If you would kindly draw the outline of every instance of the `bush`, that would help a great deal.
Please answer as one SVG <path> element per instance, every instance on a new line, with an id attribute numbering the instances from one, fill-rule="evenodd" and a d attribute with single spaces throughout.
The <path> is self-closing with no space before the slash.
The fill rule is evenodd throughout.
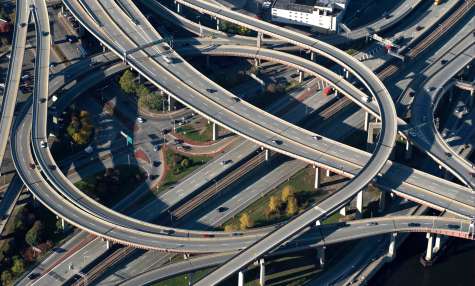
<path id="1" fill-rule="evenodd" d="M 25 240 L 30 246 L 36 246 L 40 243 L 42 242 L 44 233 L 44 227 L 41 221 L 35 221 L 35 222 L 28 232 L 26 233 Z"/>
<path id="2" fill-rule="evenodd" d="M 129 70 L 126 70 L 121 77 L 120 76 L 119 83 L 120 87 L 125 93 L 130 94 L 134 93 L 137 87 L 137 85 L 135 82 L 135 77 L 133 73 Z"/>
<path id="3" fill-rule="evenodd" d="M 13 276 L 11 271 L 7 270 L 6 270 L 1 273 L 1 282 L 3 286 L 12 285 L 13 283 Z"/>
<path id="4" fill-rule="evenodd" d="M 268 215 L 274 214 L 278 212 L 279 212 L 280 207 L 281 203 L 278 197 L 276 196 L 271 196 L 269 200 L 268 209 Z"/>
<path id="5" fill-rule="evenodd" d="M 16 276 L 22 274 L 25 270 L 24 260 L 19 256 L 14 256 L 13 259 L 13 264 L 11 268 L 11 272 Z"/>
<path id="6" fill-rule="evenodd" d="M 287 207 L 286 211 L 288 216 L 292 216 L 298 212 L 298 203 L 296 198 L 294 197 L 296 196 L 291 196 L 289 197 L 288 198 Z"/>
<path id="7" fill-rule="evenodd" d="M 287 202 L 289 198 L 290 197 L 294 196 L 295 191 L 294 190 L 291 186 L 287 185 L 282 189 L 281 199 L 283 202 Z"/>
<path id="8" fill-rule="evenodd" d="M 245 230 L 254 226 L 254 223 L 252 219 L 247 213 L 243 213 L 240 217 L 239 222 L 240 220 L 240 226 L 241 230 Z"/>

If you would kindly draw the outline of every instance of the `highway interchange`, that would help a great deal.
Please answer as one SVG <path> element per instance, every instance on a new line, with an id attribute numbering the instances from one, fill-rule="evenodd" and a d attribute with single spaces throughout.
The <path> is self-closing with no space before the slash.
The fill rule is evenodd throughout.
<path id="1" fill-rule="evenodd" d="M 142 45 L 162 39 L 131 2 L 119 0 L 128 9 L 124 12 L 114 1 L 63 1 L 81 23 L 106 46 L 160 88 L 205 117 L 264 147 L 353 178 L 340 192 L 305 212 L 269 234 L 254 232 L 237 237 L 227 233 L 188 231 L 144 223 L 108 209 L 83 194 L 59 170 L 48 148 L 42 148 L 41 142 L 47 140 L 48 98 L 55 92 L 49 83 L 50 35 L 46 5 L 38 0 L 31 8 L 26 1 L 16 7 L 19 11 L 18 24 L 23 22 L 30 7 L 37 29 L 37 56 L 35 66 L 35 85 L 32 102 L 32 110 L 25 108 L 13 130 L 11 143 L 16 167 L 23 181 L 33 194 L 54 212 L 76 226 L 113 241 L 142 248 L 182 252 L 208 252 L 211 244 L 214 252 L 246 249 L 196 285 L 211 285 L 225 278 L 296 234 L 341 208 L 372 180 L 376 178 L 376 183 L 386 189 L 419 202 L 467 217 L 474 213 L 475 199 L 470 189 L 388 161 L 395 141 L 398 120 L 391 97 L 384 86 L 370 70 L 344 53 L 330 46 L 307 37 L 277 29 L 271 25 L 227 9 L 219 8 L 203 1 L 176 1 L 205 13 L 243 25 L 327 57 L 346 68 L 367 87 L 377 103 L 366 104 L 364 93 L 337 74 L 311 61 L 273 50 L 239 45 L 204 45 L 196 47 L 202 54 L 248 57 L 278 62 L 327 80 L 337 90 L 382 120 L 383 126 L 375 153 L 371 155 L 292 125 L 274 116 L 259 110 L 242 100 L 236 101 L 235 96 L 204 77 L 164 43 L 138 50 L 138 43 Z M 452 231 L 454 222 L 443 218 L 429 218 L 434 223 L 429 229 L 408 227 L 408 221 L 421 224 L 416 217 L 401 217 L 384 229 L 385 224 L 379 223 L 380 227 L 368 226 L 365 235 L 410 231 L 432 232 L 469 238 L 469 221 L 457 219 L 458 231 Z M 12 112 L 16 99 L 15 85 L 19 82 L 21 58 L 13 57 L 15 53 L 23 54 L 25 33 L 19 24 L 15 26 L 16 31 L 11 65 L 19 68 L 9 69 L 8 82 L 3 104 L 1 132 L 8 134 L 13 117 Z M 449 63 L 454 66 L 453 72 L 473 60 L 473 53 L 467 52 Z M 470 166 L 462 159 L 458 164 L 464 166 L 464 177 L 471 186 Z M 444 190 L 430 189 L 428 198 L 416 193 L 432 184 Z M 344 230 L 353 233 L 352 227 L 340 229 L 342 239 L 353 239 L 361 237 L 348 235 Z M 45 177 L 38 171 L 27 167 L 34 157 Z M 174 59 L 173 68 L 163 59 L 163 53 Z M 184 55 L 198 50 L 184 47 L 178 50 Z M 31 153 L 28 142 L 31 123 L 33 153 Z M 434 77 L 434 81 L 441 85 L 435 91 L 440 91 L 446 82 Z M 139 19 L 140 25 L 132 24 L 130 14 Z M 206 91 L 211 88 L 217 90 L 211 95 Z M 423 225 L 428 218 L 419 218 Z M 175 235 L 166 235 L 172 229 Z M 212 234 L 215 238 L 202 238 Z M 129 54 L 123 51 L 137 50 Z M 316 135 L 322 139 L 315 142 Z M 250 114 L 256 114 L 252 121 Z M 401 183 L 405 175 L 407 180 Z"/>

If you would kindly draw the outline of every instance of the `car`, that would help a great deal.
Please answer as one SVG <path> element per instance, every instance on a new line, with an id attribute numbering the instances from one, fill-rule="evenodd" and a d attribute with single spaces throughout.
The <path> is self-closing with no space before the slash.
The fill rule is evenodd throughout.
<path id="1" fill-rule="evenodd" d="M 283 142 L 280 140 L 272 140 L 272 143 L 276 145 L 281 145 Z"/>
<path id="2" fill-rule="evenodd" d="M 227 207 L 222 206 L 218 208 L 218 212 L 219 212 L 221 213 L 226 211 L 230 208 Z"/>
<path id="3" fill-rule="evenodd" d="M 465 106 L 461 105 L 456 107 L 456 112 L 460 112 L 458 113 L 465 111 Z"/>
<path id="4" fill-rule="evenodd" d="M 39 102 L 42 103 L 46 102 L 46 98 L 41 98 L 40 97 Z"/>
<path id="5" fill-rule="evenodd" d="M 407 224 L 409 225 L 407 226 L 412 227 L 420 227 L 421 226 L 420 223 L 414 223 L 412 222 Z"/>
<path id="6" fill-rule="evenodd" d="M 137 117 L 136 120 L 138 123 L 144 123 L 145 122 L 143 118 L 141 117 Z"/>
<path id="7" fill-rule="evenodd" d="M 29 274 L 28 277 L 29 280 L 34 280 L 40 277 L 42 275 L 39 273 L 36 272 Z"/>
<path id="8" fill-rule="evenodd" d="M 415 96 L 415 92 L 414 91 L 410 91 L 409 94 L 410 97 L 414 97 Z"/>
<path id="9" fill-rule="evenodd" d="M 237 103 L 240 102 L 241 99 L 239 97 L 235 96 L 234 98 L 233 96 L 233 100 Z"/>
<path id="10" fill-rule="evenodd" d="M 49 169 L 53 171 L 56 170 L 57 167 L 54 165 L 49 165 Z"/>
<path id="11" fill-rule="evenodd" d="M 318 140 L 317 141 L 322 139 L 322 136 L 318 135 L 312 135 L 312 137 L 314 140 Z"/>
<path id="12" fill-rule="evenodd" d="M 453 155 L 449 152 L 445 152 L 445 155 L 449 158 L 453 157 L 451 156 Z"/>
<path id="13" fill-rule="evenodd" d="M 49 66 L 50 68 L 54 68 L 57 64 L 56 62 L 51 62 Z"/>
<path id="14" fill-rule="evenodd" d="M 24 22 L 23 21 L 20 25 L 21 29 L 22 28 L 26 27 L 27 24 Z"/>
<path id="15" fill-rule="evenodd" d="M 418 26 L 420 25 L 416 26 L 416 31 L 420 31 L 425 28 L 422 26 Z"/>
<path id="16" fill-rule="evenodd" d="M 35 169 L 36 167 L 35 163 L 30 163 L 29 166 L 31 169 Z"/>
<path id="17" fill-rule="evenodd" d="M 234 234 L 233 232 L 233 236 L 242 236 L 243 234 L 239 232 L 235 232 Z"/>
<path id="18" fill-rule="evenodd" d="M 156 152 L 160 150 L 160 144 L 156 144 L 153 149 L 154 149 L 155 153 Z"/>
<path id="19" fill-rule="evenodd" d="M 221 164 L 222 166 L 232 163 L 232 160 L 225 160 L 221 161 Z"/>
<path id="20" fill-rule="evenodd" d="M 212 234 L 211 234 L 204 234 L 203 237 L 208 238 L 212 238 L 216 236 Z"/>
<path id="21" fill-rule="evenodd" d="M 173 64 L 174 60 L 173 58 L 167 56 L 163 56 L 163 57 L 166 63 L 167 62 L 169 64 Z"/>
<path id="22" fill-rule="evenodd" d="M 208 88 L 205 90 L 209 93 L 214 93 L 218 91 L 215 89 Z"/>
<path id="23" fill-rule="evenodd" d="M 43 148 L 47 148 L 47 142 L 43 140 L 41 140 L 40 143 L 40 147 Z"/>
<path id="24" fill-rule="evenodd" d="M 174 143 L 177 145 L 182 144 L 184 141 L 181 139 L 174 139 Z"/>
<path id="25" fill-rule="evenodd" d="M 161 132 L 163 135 L 167 134 L 172 130 L 169 128 L 163 128 L 161 131 Z"/>
<path id="26" fill-rule="evenodd" d="M 460 226 L 459 225 L 449 224 L 448 227 L 450 229 L 460 229 Z"/>
<path id="27" fill-rule="evenodd" d="M 49 32 L 47 31 L 43 31 L 42 34 L 44 36 L 48 36 L 49 34 Z"/>
<path id="28" fill-rule="evenodd" d="M 448 60 L 444 59 L 442 59 L 441 62 L 442 66 L 443 65 L 447 64 Z"/>
<path id="29" fill-rule="evenodd" d="M 376 226 L 379 224 L 376 222 L 369 222 L 365 225 L 370 226 Z"/>
<path id="30" fill-rule="evenodd" d="M 154 161 L 153 164 L 154 167 L 159 167 L 161 164 L 161 162 L 159 161 Z"/>

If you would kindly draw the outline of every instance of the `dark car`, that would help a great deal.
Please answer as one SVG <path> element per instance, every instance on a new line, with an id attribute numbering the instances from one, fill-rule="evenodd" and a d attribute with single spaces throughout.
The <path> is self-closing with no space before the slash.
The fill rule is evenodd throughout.
<path id="1" fill-rule="evenodd" d="M 31 169 L 35 169 L 36 165 L 34 163 L 30 163 L 29 166 Z"/>
<path id="2" fill-rule="evenodd" d="M 49 166 L 50 170 L 54 170 L 52 171 L 56 170 L 57 167 L 55 165 L 51 165 Z"/>
<path id="3" fill-rule="evenodd" d="M 379 224 L 376 222 L 369 222 L 365 225 L 370 226 L 376 226 Z"/>
<path id="4" fill-rule="evenodd" d="M 32 280 L 36 279 L 40 277 L 40 273 L 35 273 L 37 272 L 33 273 L 32 273 L 28 275 L 28 279 Z"/>
<path id="5" fill-rule="evenodd" d="M 443 65 L 447 64 L 448 60 L 444 59 L 442 60 L 441 61 L 442 66 Z"/>
<path id="6" fill-rule="evenodd" d="M 153 164 L 154 167 L 159 167 L 161 164 L 161 162 L 159 161 L 154 161 Z"/>
<path id="7" fill-rule="evenodd" d="M 228 210 L 230 208 L 222 206 L 218 208 L 218 212 L 224 212 Z"/>
<path id="8" fill-rule="evenodd" d="M 416 29 L 416 31 L 420 31 L 425 28 L 422 26 L 417 26 Z"/>
<path id="9" fill-rule="evenodd" d="M 209 93 L 214 93 L 218 91 L 215 89 L 208 88 L 205 90 Z"/>
<path id="10" fill-rule="evenodd" d="M 277 145 L 281 145 L 283 142 L 280 140 L 272 140 L 272 144 L 273 143 Z"/>
<path id="11" fill-rule="evenodd" d="M 459 225 L 449 224 L 448 227 L 450 229 L 455 229 L 453 230 L 457 229 L 460 229 L 460 226 Z"/>
<path id="12" fill-rule="evenodd" d="M 409 223 L 408 226 L 411 227 L 420 227 L 420 224 L 418 223 Z"/>

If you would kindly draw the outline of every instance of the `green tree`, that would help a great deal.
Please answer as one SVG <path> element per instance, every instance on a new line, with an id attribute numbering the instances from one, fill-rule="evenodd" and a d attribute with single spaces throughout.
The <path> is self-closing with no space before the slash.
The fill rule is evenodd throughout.
<path id="1" fill-rule="evenodd" d="M 31 246 L 36 246 L 42 241 L 43 237 L 44 227 L 41 221 L 35 221 L 35 222 L 32 227 L 28 231 L 25 236 L 25 241 Z"/>
<path id="2" fill-rule="evenodd" d="M 247 213 L 243 213 L 240 217 L 239 222 L 240 222 L 240 226 L 241 230 L 245 230 L 254 226 L 254 223 L 251 217 Z"/>
<path id="3" fill-rule="evenodd" d="M 294 196 L 295 191 L 294 190 L 292 186 L 288 185 L 285 185 L 283 189 L 281 195 L 281 199 L 283 202 L 287 202 L 289 198 L 289 197 Z"/>
<path id="4" fill-rule="evenodd" d="M 268 214 L 273 214 L 278 212 L 280 207 L 281 202 L 277 196 L 271 196 L 269 200 L 268 209 Z"/>
<path id="5" fill-rule="evenodd" d="M 286 211 L 288 216 L 292 216 L 296 214 L 298 211 L 298 203 L 296 198 L 294 197 L 296 196 L 290 196 L 289 198 L 288 196 L 287 207 Z"/>
<path id="6" fill-rule="evenodd" d="M 119 84 L 122 90 L 126 93 L 130 94 L 134 93 L 137 87 L 137 85 L 135 82 L 135 77 L 133 73 L 129 70 L 126 70 L 122 75 L 119 80 Z"/>
<path id="7" fill-rule="evenodd" d="M 13 264 L 11 268 L 11 272 L 16 276 L 22 274 L 25 270 L 24 260 L 19 256 L 14 256 L 13 259 Z"/>
<path id="8" fill-rule="evenodd" d="M 7 270 L 6 270 L 2 272 L 1 277 L 1 282 L 3 286 L 8 286 L 13 284 L 13 276 L 11 271 Z"/>
<path id="9" fill-rule="evenodd" d="M 150 95 L 150 91 L 145 85 L 141 84 L 142 85 L 137 86 L 135 90 L 137 97 L 141 98 L 142 97 L 148 96 Z"/>

